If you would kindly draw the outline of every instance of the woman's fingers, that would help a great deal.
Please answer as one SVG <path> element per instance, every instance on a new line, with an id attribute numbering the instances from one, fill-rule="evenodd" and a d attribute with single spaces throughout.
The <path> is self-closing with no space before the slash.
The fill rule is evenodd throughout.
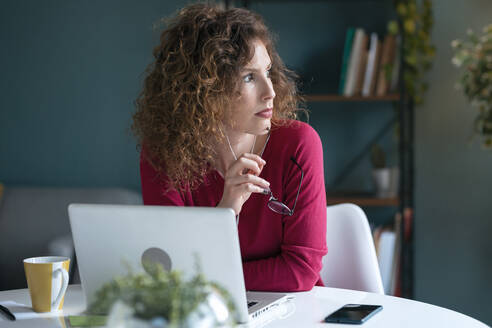
<path id="1" fill-rule="evenodd" d="M 266 164 L 266 161 L 258 155 L 249 153 L 245 153 L 242 155 L 246 158 L 251 159 L 257 162 L 258 165 L 260 169 L 260 173 L 261 172 L 263 168 Z"/>
<path id="2" fill-rule="evenodd" d="M 237 160 L 230 166 L 227 172 L 227 175 L 232 176 L 240 174 L 245 174 L 250 173 L 256 175 L 260 175 L 263 168 L 266 163 L 260 156 L 253 154 L 245 153 Z"/>
<path id="3" fill-rule="evenodd" d="M 245 184 L 249 184 L 254 185 L 260 188 L 262 193 L 264 188 L 269 190 L 270 184 L 269 182 L 262 178 L 254 175 L 252 174 L 243 174 L 245 175 L 240 175 L 232 177 L 226 180 L 226 184 L 233 186 L 237 186 Z"/>
<path id="4" fill-rule="evenodd" d="M 263 158 L 258 155 L 251 153 L 245 153 L 240 157 L 244 157 L 255 161 L 262 167 L 266 164 L 266 162 Z"/>
<path id="5" fill-rule="evenodd" d="M 269 194 L 269 189 L 260 187 L 251 183 L 247 183 L 242 185 L 245 190 L 249 193 L 254 193 Z"/>

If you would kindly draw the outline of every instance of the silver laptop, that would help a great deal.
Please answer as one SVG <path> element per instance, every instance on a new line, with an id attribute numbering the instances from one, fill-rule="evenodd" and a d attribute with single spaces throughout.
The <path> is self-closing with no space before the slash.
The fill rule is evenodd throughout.
<path id="1" fill-rule="evenodd" d="M 244 323 L 261 315 L 286 300 L 286 295 L 281 293 L 246 292 L 245 288 L 237 229 L 234 213 L 232 209 L 201 207 L 149 206 L 119 205 L 71 204 L 68 208 L 74 243 L 82 286 L 87 304 L 92 301 L 97 290 L 116 275 L 125 275 L 128 269 L 122 263 L 129 263 L 133 269 L 143 271 L 142 260 L 146 259 L 161 262 L 166 269 L 176 269 L 182 271 L 187 279 L 196 274 L 196 255 L 198 255 L 203 273 L 207 279 L 217 282 L 230 293 L 238 311 L 237 322 Z"/>

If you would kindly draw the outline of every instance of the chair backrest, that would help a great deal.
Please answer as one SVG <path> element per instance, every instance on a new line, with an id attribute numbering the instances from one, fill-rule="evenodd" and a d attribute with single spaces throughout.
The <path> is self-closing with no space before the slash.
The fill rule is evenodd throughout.
<path id="1" fill-rule="evenodd" d="M 383 286 L 374 244 L 367 218 L 361 208 L 353 204 L 341 204 L 327 207 L 327 241 L 328 253 L 323 258 L 323 266 L 321 272 L 321 278 L 327 287 L 342 288 L 384 294 Z"/>

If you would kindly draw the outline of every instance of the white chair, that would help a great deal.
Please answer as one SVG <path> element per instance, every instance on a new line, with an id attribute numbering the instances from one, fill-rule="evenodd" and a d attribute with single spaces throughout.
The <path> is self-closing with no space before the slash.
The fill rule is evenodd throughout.
<path id="1" fill-rule="evenodd" d="M 321 278 L 327 287 L 331 287 L 349 289 L 384 294 L 384 290 L 373 240 L 367 218 L 361 208 L 353 204 L 341 204 L 327 207 L 327 240 L 328 254 L 323 257 L 322 263 Z"/>

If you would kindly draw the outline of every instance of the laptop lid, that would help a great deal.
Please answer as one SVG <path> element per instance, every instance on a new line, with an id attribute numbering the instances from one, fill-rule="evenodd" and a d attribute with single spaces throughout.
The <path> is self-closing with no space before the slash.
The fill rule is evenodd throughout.
<path id="1" fill-rule="evenodd" d="M 167 269 L 176 269 L 182 271 L 187 280 L 196 273 L 195 254 L 198 255 L 202 271 L 207 279 L 218 283 L 229 291 L 238 311 L 237 321 L 248 322 L 248 313 L 240 250 L 235 216 L 232 209 L 200 207 L 147 206 L 121 205 L 70 204 L 68 210 L 81 281 L 87 305 L 92 301 L 97 290 L 116 275 L 124 275 L 128 272 L 124 262 L 128 263 L 135 271 L 142 270 L 142 256 L 149 256 L 162 262 Z"/>

